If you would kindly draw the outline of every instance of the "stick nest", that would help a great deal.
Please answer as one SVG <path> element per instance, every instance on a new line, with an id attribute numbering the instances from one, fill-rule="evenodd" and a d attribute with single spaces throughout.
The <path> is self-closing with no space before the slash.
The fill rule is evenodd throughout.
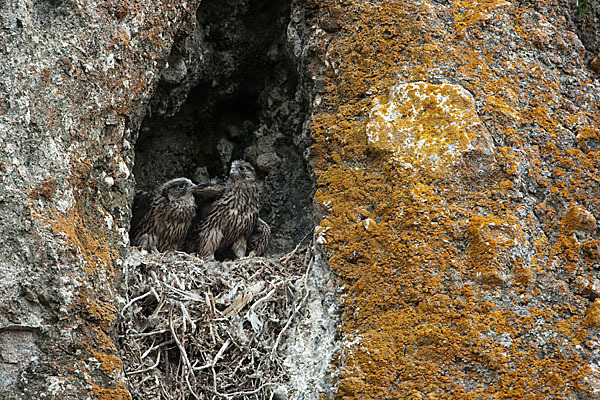
<path id="1" fill-rule="evenodd" d="M 306 250 L 298 250 L 278 259 L 256 257 L 227 262 L 207 262 L 186 253 L 173 252 L 161 254 L 144 253 L 134 248 L 125 268 L 127 303 L 121 311 L 119 327 L 119 344 L 130 392 L 134 399 L 283 399 L 287 398 L 284 384 L 288 379 L 283 367 L 286 332 L 297 314 L 303 309 L 308 293 L 306 286 L 308 255 Z"/>

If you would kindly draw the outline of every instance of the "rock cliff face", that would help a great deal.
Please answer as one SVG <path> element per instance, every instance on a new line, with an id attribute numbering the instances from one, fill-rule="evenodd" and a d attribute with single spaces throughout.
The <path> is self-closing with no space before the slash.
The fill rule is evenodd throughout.
<path id="1" fill-rule="evenodd" d="M 290 4 L 254 0 L 152 1 L 0 1 L 0 303 L 0 398 L 129 399 L 114 339 L 122 285 L 121 267 L 129 252 L 127 232 L 134 186 L 181 175 L 222 177 L 228 160 L 244 157 L 257 164 L 264 184 L 262 217 L 272 224 L 275 235 L 270 254 L 288 251 L 303 240 L 322 214 L 315 240 L 328 250 L 330 266 L 344 287 L 340 353 L 328 371 L 324 367 L 333 348 L 333 288 L 326 270 L 313 270 L 311 297 L 289 340 L 290 397 L 385 398 L 596 398 L 600 389 L 600 239 L 596 220 L 600 214 L 600 47 L 598 2 L 410 1 L 309 0 Z M 330 388 L 325 378 L 340 375 Z"/>
<path id="2" fill-rule="evenodd" d="M 586 2 L 586 10 L 561 2 L 402 2 L 326 1 L 304 6 L 315 27 L 311 32 L 322 89 L 316 92 L 312 130 L 315 141 L 313 162 L 318 175 L 317 199 L 329 213 L 319 226 L 323 241 L 334 251 L 329 263 L 346 287 L 342 330 L 346 345 L 339 360 L 340 376 L 338 391 L 339 398 L 596 398 L 600 391 L 598 325 L 600 255 L 597 220 L 600 213 L 599 184 L 600 84 L 597 65 L 599 40 L 597 28 L 598 8 L 597 2 Z"/>
<path id="3" fill-rule="evenodd" d="M 51 1 L 0 2 L 0 115 L 1 227 L 2 311 L 0 315 L 0 398 L 129 398 L 114 341 L 117 312 L 123 306 L 122 265 L 129 252 L 127 235 L 131 197 L 135 186 L 180 176 L 222 178 L 231 159 L 245 157 L 257 165 L 263 187 L 262 216 L 274 229 L 270 254 L 289 251 L 309 237 L 315 222 L 312 206 L 313 182 L 303 153 L 309 142 L 304 128 L 308 96 L 288 49 L 286 33 L 291 4 L 241 0 L 226 3 L 208 0 L 183 3 L 112 1 L 103 2 Z"/>
<path id="4" fill-rule="evenodd" d="M 114 300 L 120 291 L 120 266 L 128 250 L 126 233 L 128 228 L 129 202 L 133 187 L 133 147 L 141 120 L 176 35 L 191 31 L 198 2 L 97 1 L 0 1 L 0 164 L 2 188 L 0 198 L 1 275 L 0 350 L 2 357 L 0 372 L 0 398 L 40 398 L 84 399 L 92 397 L 112 399 L 129 398 L 122 380 L 122 366 L 111 338 L 116 308 Z"/>

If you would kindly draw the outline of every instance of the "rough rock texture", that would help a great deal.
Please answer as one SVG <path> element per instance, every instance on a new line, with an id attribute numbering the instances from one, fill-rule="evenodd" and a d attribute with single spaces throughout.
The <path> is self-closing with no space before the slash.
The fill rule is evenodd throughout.
<path id="1" fill-rule="evenodd" d="M 308 92 L 300 83 L 286 37 L 291 5 L 258 0 L 221 2 L 212 0 L 185 2 L 102 1 L 90 3 L 68 0 L 11 2 L 0 1 L 0 179 L 2 186 L 0 197 L 0 262 L 2 286 L 0 290 L 0 398 L 129 399 L 114 341 L 116 312 L 123 306 L 122 265 L 129 252 L 127 235 L 133 186 L 185 174 L 197 180 L 223 175 L 231 158 L 245 157 L 259 168 L 263 185 L 263 215 L 275 232 L 270 252 L 288 251 L 310 236 L 314 221 L 312 198 L 315 188 L 303 154 L 309 142 L 305 127 Z M 331 384 L 313 371 L 326 371 L 335 348 L 335 288 L 325 260 L 316 250 L 308 279 L 312 293 L 323 295 L 308 299 L 310 314 L 300 311 L 298 318 L 308 318 L 298 326 L 290 326 L 297 339 L 288 364 L 292 374 L 303 374 L 285 391 L 314 398 L 320 390 L 327 391 Z"/>
<path id="2" fill-rule="evenodd" d="M 277 229 L 272 252 L 289 251 L 309 232 L 313 222 L 312 181 L 306 166 L 307 158 L 318 176 L 317 208 L 325 217 L 315 233 L 318 243 L 328 248 L 329 262 L 345 290 L 338 361 L 327 369 L 335 344 L 336 292 L 324 258 L 316 252 L 307 311 L 293 328 L 286 361 L 290 372 L 289 398 L 389 398 L 597 398 L 600 391 L 600 241 L 597 220 L 600 214 L 600 111 L 598 2 L 570 2 L 305 0 L 291 5 L 254 0 L 172 2 L 52 0 L 0 1 L 0 311 L 0 398 L 125 399 L 129 396 L 122 378 L 122 365 L 111 338 L 119 302 L 121 261 L 127 256 L 129 204 L 134 186 L 174 174 L 222 176 L 229 159 L 245 156 L 260 169 L 265 183 L 262 216 Z M 339 377 L 335 395 L 328 379 Z"/>
<path id="3" fill-rule="evenodd" d="M 575 25 L 575 30 L 586 50 L 586 54 L 584 58 L 595 72 L 600 73 L 600 2 L 593 0 L 583 0 L 581 1 L 571 2 L 569 5 L 570 10 L 565 13 L 568 21 Z"/>
<path id="4" fill-rule="evenodd" d="M 592 64 L 598 47 L 597 26 L 575 18 L 576 8 L 560 2 L 452 1 L 337 1 L 305 2 L 295 15 L 296 53 L 312 74 L 316 91 L 313 103 L 313 163 L 319 179 L 316 197 L 328 214 L 317 229 L 323 242 L 334 251 L 329 264 L 345 284 L 342 349 L 336 398 L 466 398 L 591 399 L 600 396 L 599 300 L 600 242 L 597 220 L 600 216 L 600 79 Z"/>
<path id="5" fill-rule="evenodd" d="M 321 246 L 317 245 L 309 249 L 308 269 L 305 278 L 305 284 L 307 288 L 306 305 L 292 327 L 286 341 L 285 364 L 289 378 L 286 387 L 288 399 L 307 400 L 319 399 L 323 396 L 332 399 L 338 375 L 337 369 L 331 367 L 331 363 L 340 350 L 339 329 L 340 303 L 337 298 L 341 295 L 336 277 L 328 266 L 327 259 L 323 254 Z"/>
<path id="6" fill-rule="evenodd" d="M 72 399 L 125 399 L 129 397 L 122 381 L 122 365 L 110 336 L 114 323 L 121 261 L 127 252 L 128 202 L 132 191 L 133 142 L 145 108 L 176 35 L 192 29 L 191 19 L 198 2 L 160 1 L 25 1 L 14 2 L 0 1 L 0 238 L 0 355 L 0 397 L 4 399 L 49 398 Z"/>

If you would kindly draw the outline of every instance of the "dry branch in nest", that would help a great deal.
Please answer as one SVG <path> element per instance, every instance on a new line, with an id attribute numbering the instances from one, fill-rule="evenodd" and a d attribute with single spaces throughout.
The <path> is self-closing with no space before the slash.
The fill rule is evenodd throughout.
<path id="1" fill-rule="evenodd" d="M 162 254 L 151 254 L 133 249 L 125 268 L 127 303 L 120 312 L 119 337 L 120 350 L 130 391 L 134 399 L 261 399 L 286 398 L 282 384 L 288 381 L 283 366 L 283 348 L 288 328 L 305 303 L 308 293 L 306 288 L 307 258 L 306 250 L 293 252 L 279 259 L 257 257 L 225 262 L 207 262 L 185 253 L 173 252 Z"/>

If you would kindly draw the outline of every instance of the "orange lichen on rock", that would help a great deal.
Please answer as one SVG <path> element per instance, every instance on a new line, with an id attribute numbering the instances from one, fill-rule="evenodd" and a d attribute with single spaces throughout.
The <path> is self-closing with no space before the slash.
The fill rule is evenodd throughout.
<path id="1" fill-rule="evenodd" d="M 103 225 L 92 226 L 85 222 L 86 216 L 89 210 L 71 208 L 66 215 L 57 211 L 52 213 L 48 221 L 53 230 L 58 233 L 64 234 L 68 244 L 82 255 L 84 262 L 84 266 L 89 273 L 99 270 L 107 271 L 110 276 L 114 276 L 115 272 L 113 268 L 113 263 L 118 257 L 116 250 L 109 247 L 105 238 L 105 230 L 100 227 Z M 101 219 L 101 224 L 106 224 Z"/>
<path id="2" fill-rule="evenodd" d="M 88 189 L 94 184 L 89 175 L 91 168 L 89 162 L 77 163 L 69 179 L 69 183 L 73 188 L 73 199 L 68 198 L 61 203 L 67 205 L 63 211 L 40 200 L 49 196 L 56 190 L 57 182 L 53 179 L 42 182 L 41 187 L 33 192 L 40 195 L 29 195 L 28 200 L 32 217 L 51 234 L 56 235 L 57 239 L 72 255 L 74 264 L 79 267 L 72 270 L 72 279 L 81 283 L 73 297 L 74 301 L 64 306 L 86 327 L 77 334 L 78 346 L 86 350 L 86 360 L 80 362 L 79 367 L 86 370 L 90 363 L 98 365 L 109 380 L 101 377 L 101 381 L 114 380 L 119 386 L 115 389 L 105 389 L 90 383 L 94 388 L 94 394 L 101 399 L 130 399 L 129 394 L 120 380 L 122 378 L 123 364 L 117 354 L 117 349 L 109 335 L 117 316 L 116 309 L 106 297 L 108 294 L 103 292 L 108 282 L 116 277 L 115 265 L 119 257 L 116 248 L 110 246 L 110 239 L 112 221 L 106 219 L 107 213 L 102 210 L 95 199 L 90 200 Z"/>
<path id="3" fill-rule="evenodd" d="M 107 237 L 109 230 L 105 219 L 106 215 L 96 207 L 89 207 L 90 202 L 85 194 L 75 192 L 75 203 L 65 211 L 60 211 L 55 208 L 46 208 L 42 205 L 32 204 L 32 215 L 43 224 L 51 227 L 54 232 L 62 237 L 73 250 L 77 254 L 82 258 L 84 268 L 88 273 L 93 274 L 103 270 L 110 278 L 115 276 L 113 265 L 118 258 L 118 252 L 113 248 L 109 248 Z M 73 169 L 69 181 L 78 191 L 88 185 L 90 180 L 89 175 L 91 167 L 89 162 L 79 162 Z M 41 196 L 50 196 L 56 189 L 56 179 L 50 179 L 43 182 L 39 189 L 34 190 L 33 194 L 42 191 L 39 196 L 30 195 L 30 199 L 36 200 Z"/>
<path id="4" fill-rule="evenodd" d="M 590 328 L 600 328 L 600 299 L 596 299 L 592 305 L 589 309 L 583 321 L 583 325 Z"/>
<path id="5" fill-rule="evenodd" d="M 108 375 L 118 379 L 118 375 L 122 372 L 123 365 L 122 361 L 119 357 L 114 354 L 108 354 L 95 351 L 91 348 L 88 347 L 88 349 L 95 358 L 101 363 L 101 367 L 104 372 Z"/>
<path id="6" fill-rule="evenodd" d="M 577 231 L 592 233 L 596 231 L 596 220 L 593 214 L 579 206 L 574 206 L 570 208 L 563 219 L 563 226 L 566 234 L 571 234 Z"/>
<path id="7" fill-rule="evenodd" d="M 577 272 L 581 272 L 587 268 L 581 257 L 583 246 L 578 237 L 583 237 L 595 233 L 596 229 L 596 219 L 589 211 L 579 206 L 572 206 L 561 220 L 559 239 L 553 251 L 560 257 L 565 259 L 565 270 L 569 273 L 573 274 Z"/>
<path id="8" fill-rule="evenodd" d="M 103 302 L 96 300 L 88 299 L 87 303 L 87 310 L 88 318 L 99 322 L 99 327 L 107 331 L 111 328 L 116 318 L 116 309 L 113 305 L 108 302 L 104 301 Z"/>
<path id="9" fill-rule="evenodd" d="M 99 400 L 130 400 L 131 396 L 127 390 L 124 383 L 118 381 L 116 388 L 112 389 L 108 388 L 104 388 L 92 383 L 93 393 L 95 397 Z"/>
<path id="10" fill-rule="evenodd" d="M 42 197 L 47 199 L 51 198 L 56 188 L 56 178 L 51 178 L 46 180 L 45 180 L 35 189 L 31 191 L 28 197 L 36 200 Z"/>
<path id="11" fill-rule="evenodd" d="M 370 150 L 374 152 L 388 152 L 397 162 L 410 164 L 414 168 L 419 168 L 423 163 L 431 170 L 443 170 L 456 163 L 462 154 L 469 150 L 477 149 L 486 154 L 493 154 L 493 143 L 476 113 L 473 96 L 461 86 L 448 84 L 434 85 L 424 82 L 415 82 L 396 86 L 387 94 L 374 99 L 366 129 L 367 140 Z"/>
<path id="12" fill-rule="evenodd" d="M 512 265 L 517 265 L 517 257 L 511 256 L 510 249 L 514 246 L 521 245 L 526 241 L 525 236 L 514 218 L 508 219 L 492 218 L 480 216 L 474 216 L 468 221 L 467 230 L 469 237 L 469 248 L 467 253 L 470 258 L 469 264 L 474 270 L 475 275 L 471 278 L 492 285 L 502 285 L 506 279 Z"/>
<path id="13" fill-rule="evenodd" d="M 598 267 L 597 230 L 594 219 L 600 212 L 600 160 L 597 156 L 600 100 L 584 71 L 570 70 L 579 81 L 565 82 L 561 64 L 582 62 L 567 48 L 574 43 L 554 2 L 526 9 L 504 1 L 467 2 L 458 0 L 447 6 L 438 2 L 346 1 L 343 16 L 327 12 L 338 3 L 330 0 L 319 3 L 320 15 L 337 15 L 340 32 L 330 36 L 326 47 L 327 84 L 312 122 L 314 163 L 318 178 L 317 200 L 328 213 L 317 229 L 318 240 L 333 251 L 329 262 L 346 289 L 342 330 L 345 340 L 337 398 L 487 398 L 506 399 L 589 398 L 600 385 L 592 376 L 590 353 L 580 350 L 595 315 L 589 299 L 576 294 L 572 278 Z M 567 45 L 547 51 L 545 42 L 562 36 Z M 533 55 L 546 50 L 556 64 L 547 67 L 549 57 Z"/>

